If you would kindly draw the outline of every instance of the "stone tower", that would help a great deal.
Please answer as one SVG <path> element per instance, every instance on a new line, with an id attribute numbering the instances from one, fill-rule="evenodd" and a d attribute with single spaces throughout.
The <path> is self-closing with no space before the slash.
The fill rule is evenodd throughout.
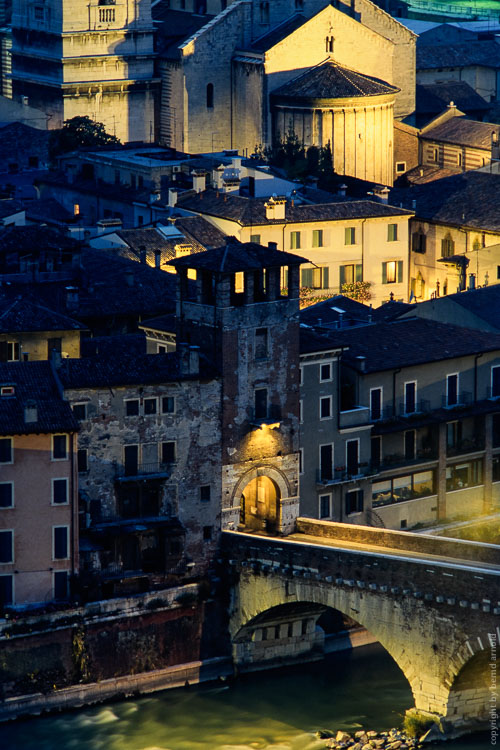
<path id="1" fill-rule="evenodd" d="M 84 3 L 77 0 L 13 0 L 12 29 L 13 33 L 12 64 L 13 98 L 27 97 L 29 104 L 46 112 L 49 118 L 49 128 L 61 127 L 64 121 L 78 115 L 86 115 L 104 124 L 107 131 L 124 141 L 141 140 L 154 141 L 154 99 L 158 83 L 153 77 L 153 29 L 150 0 L 92 0 Z"/>
<path id="2" fill-rule="evenodd" d="M 299 471 L 299 267 L 304 258 L 253 243 L 234 244 L 178 259 L 173 262 L 179 276 L 177 309 L 178 341 L 197 346 L 216 366 L 221 376 L 222 478 L 222 527 L 272 531 L 286 534 L 293 530 L 299 507 L 298 487 Z M 188 269 L 196 269 L 196 284 L 188 280 Z"/>

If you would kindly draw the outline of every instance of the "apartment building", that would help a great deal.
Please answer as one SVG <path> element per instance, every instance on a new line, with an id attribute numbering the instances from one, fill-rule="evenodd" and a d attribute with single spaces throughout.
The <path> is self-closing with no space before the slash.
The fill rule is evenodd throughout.
<path id="1" fill-rule="evenodd" d="M 411 318 L 356 326 L 338 330 L 302 329 L 301 512 L 309 516 L 398 528 L 410 528 L 440 520 L 481 515 L 500 503 L 500 405 L 500 336 L 432 321 Z"/>
<path id="2" fill-rule="evenodd" d="M 56 378 L 49 362 L 0 363 L 0 608 L 7 605 L 29 606 L 68 599 L 70 584 L 78 570 L 78 516 L 76 458 L 76 434 L 79 426 L 66 402 L 61 397 Z"/>

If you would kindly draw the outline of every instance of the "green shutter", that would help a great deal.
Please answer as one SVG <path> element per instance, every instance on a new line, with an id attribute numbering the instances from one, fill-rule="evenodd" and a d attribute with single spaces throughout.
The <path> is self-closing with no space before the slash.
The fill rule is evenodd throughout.
<path id="1" fill-rule="evenodd" d="M 304 287 L 312 288 L 313 284 L 313 269 L 311 268 L 301 269 L 301 286 Z"/>
<path id="2" fill-rule="evenodd" d="M 345 266 L 340 266 L 339 269 L 339 282 L 340 290 L 342 290 L 342 286 L 346 283 L 345 276 Z"/>
<path id="3" fill-rule="evenodd" d="M 322 288 L 324 289 L 328 289 L 329 287 L 329 268 L 325 266 L 322 270 Z"/>
<path id="4" fill-rule="evenodd" d="M 403 279 L 403 261 L 398 261 L 397 264 L 397 279 L 398 283 L 402 283 Z"/>
<path id="5" fill-rule="evenodd" d="M 355 280 L 358 281 L 362 281 L 363 279 L 363 275 L 362 271 L 363 267 L 362 264 L 357 264 L 355 268 Z"/>
<path id="6" fill-rule="evenodd" d="M 388 263 L 384 262 L 382 264 L 382 283 L 385 284 L 387 283 L 387 264 Z"/>

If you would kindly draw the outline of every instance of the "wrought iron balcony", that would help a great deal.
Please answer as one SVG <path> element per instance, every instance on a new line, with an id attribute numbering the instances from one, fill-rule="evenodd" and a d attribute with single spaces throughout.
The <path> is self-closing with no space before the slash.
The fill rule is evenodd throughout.
<path id="1" fill-rule="evenodd" d="M 448 457 L 466 454 L 484 450 L 485 446 L 485 440 L 483 435 L 473 435 L 456 441 L 452 444 L 447 446 L 446 454 Z"/>
<path id="2" fill-rule="evenodd" d="M 472 403 L 472 393 L 467 391 L 463 391 L 457 394 L 457 399 L 455 403 L 448 403 L 448 397 L 442 394 L 441 400 L 441 404 L 442 408 L 452 409 L 461 407 L 469 405 Z"/>
<path id="3" fill-rule="evenodd" d="M 117 465 L 115 469 L 115 480 L 125 481 L 140 478 L 168 478 L 171 474 L 175 464 L 159 462 L 127 464 Z"/>
<path id="4" fill-rule="evenodd" d="M 355 481 L 371 475 L 375 473 L 374 467 L 371 463 L 365 462 L 367 463 L 361 463 L 355 468 L 348 469 L 346 466 L 332 467 L 331 471 L 318 469 L 316 475 L 316 480 L 318 485 L 327 485 L 336 484 L 344 482 Z"/>

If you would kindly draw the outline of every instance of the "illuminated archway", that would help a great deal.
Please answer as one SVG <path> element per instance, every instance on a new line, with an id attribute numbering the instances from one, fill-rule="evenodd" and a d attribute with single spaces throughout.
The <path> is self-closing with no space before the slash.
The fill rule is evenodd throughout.
<path id="1" fill-rule="evenodd" d="M 281 495 L 278 485 L 268 475 L 260 474 L 249 481 L 242 490 L 240 502 L 240 523 L 248 530 L 265 530 L 276 531 L 279 524 L 279 503 Z"/>

